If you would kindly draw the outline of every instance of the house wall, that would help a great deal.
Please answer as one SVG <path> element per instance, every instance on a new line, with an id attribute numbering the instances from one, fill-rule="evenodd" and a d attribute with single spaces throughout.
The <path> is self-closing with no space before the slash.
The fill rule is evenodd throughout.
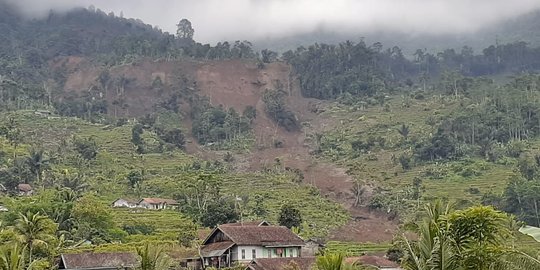
<path id="1" fill-rule="evenodd" d="M 318 254 L 320 250 L 320 246 L 318 243 L 311 241 L 309 241 L 305 243 L 305 245 L 301 248 L 301 252 L 302 256 L 307 257 L 312 257 L 318 255 Z"/>
<path id="2" fill-rule="evenodd" d="M 132 208 L 136 208 L 137 206 L 136 204 L 130 203 L 124 200 L 120 199 L 121 200 L 118 200 L 113 203 L 113 207 L 123 207 Z"/>
<path id="3" fill-rule="evenodd" d="M 165 208 L 163 204 L 152 204 L 142 201 L 144 202 L 140 202 L 140 207 L 144 207 L 142 208 L 157 210 Z"/>
<path id="4" fill-rule="evenodd" d="M 269 258 L 292 257 L 301 257 L 301 247 L 274 247 L 270 248 L 258 246 L 236 246 L 232 248 L 231 260 L 233 261 L 248 262 L 253 260 L 252 254 L 252 250 L 256 250 L 256 258 Z M 242 259 L 242 249 L 246 250 L 245 251 L 245 259 Z M 283 250 L 280 256 L 277 249 Z"/>
<path id="5" fill-rule="evenodd" d="M 259 246 L 234 246 L 231 250 L 232 252 L 231 257 L 231 261 L 235 261 L 248 262 L 252 261 L 254 259 L 252 256 L 252 251 L 255 250 L 256 254 L 256 258 L 263 258 L 263 247 Z M 245 257 L 243 260 L 242 257 L 242 250 L 245 250 Z"/>

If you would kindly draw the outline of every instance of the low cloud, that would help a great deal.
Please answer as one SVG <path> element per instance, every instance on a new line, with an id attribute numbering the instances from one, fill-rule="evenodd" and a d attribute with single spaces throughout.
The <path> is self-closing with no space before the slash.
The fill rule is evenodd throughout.
<path id="1" fill-rule="evenodd" d="M 536 0 L 364 0 L 163 0 L 157 1 L 143 0 L 7 0 L 16 4 L 24 14 L 35 17 L 44 15 L 51 9 L 63 11 L 76 7 L 87 7 L 92 5 L 107 12 L 113 11 L 117 15 L 123 12 L 124 16 L 142 19 L 147 23 L 158 26 L 164 30 L 174 33 L 176 24 L 182 17 L 191 20 L 196 31 L 195 38 L 202 42 L 216 42 L 222 40 L 251 40 L 274 37 L 278 38 L 320 30 L 342 33 L 356 33 L 363 35 L 382 30 L 418 34 L 449 34 L 470 33 L 494 23 L 540 9 L 540 1 Z"/>

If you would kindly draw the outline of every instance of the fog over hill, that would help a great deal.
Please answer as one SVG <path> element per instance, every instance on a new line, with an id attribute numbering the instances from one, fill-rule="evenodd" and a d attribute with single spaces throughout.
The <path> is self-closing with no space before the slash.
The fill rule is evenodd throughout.
<path id="1" fill-rule="evenodd" d="M 213 43 L 224 40 L 251 40 L 256 42 L 259 47 L 269 46 L 278 49 L 316 42 L 335 42 L 347 39 L 358 40 L 363 36 L 368 41 L 380 41 L 391 46 L 397 43 L 401 46 L 414 48 L 426 43 L 435 47 L 453 45 L 459 46 L 464 42 L 482 47 L 486 42 L 477 39 L 488 39 L 489 43 L 494 43 L 496 34 L 491 30 L 494 25 L 501 29 L 499 23 L 517 19 L 540 8 L 540 1 L 532 0 L 479 0 L 475 1 L 461 0 L 406 0 L 402 1 L 384 0 L 287 0 L 233 0 L 229 1 L 213 0 L 164 0 L 159 2 L 140 0 L 127 1 L 115 0 L 5 0 L 16 5 L 23 14 L 32 17 L 45 16 L 50 9 L 61 11 L 76 7 L 87 7 L 92 5 L 105 11 L 140 19 L 170 32 L 175 32 L 176 24 L 182 17 L 191 20 L 196 30 L 195 37 L 197 41 Z M 482 34 L 487 31 L 488 35 Z"/>

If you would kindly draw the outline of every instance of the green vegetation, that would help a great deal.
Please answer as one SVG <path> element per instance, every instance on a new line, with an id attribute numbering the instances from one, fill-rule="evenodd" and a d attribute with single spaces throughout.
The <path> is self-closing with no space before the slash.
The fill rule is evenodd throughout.
<path id="1" fill-rule="evenodd" d="M 11 131 L 20 130 L 21 138 L 16 146 L 9 141 L 8 136 L 1 137 L 2 151 L 0 162 L 3 168 L 0 182 L 15 195 L 16 186 L 20 183 L 30 183 L 37 194 L 30 197 L 6 197 L 1 201 L 10 211 L 0 215 L 7 234 L 15 224 L 19 213 L 29 213 L 46 218 L 54 228 L 46 233 L 52 236 L 47 246 L 57 249 L 45 251 L 36 245 L 32 260 L 49 261 L 50 255 L 59 252 L 104 251 L 119 250 L 132 251 L 148 242 L 164 247 L 166 251 L 185 256 L 193 256 L 199 228 L 237 220 L 264 219 L 276 224 L 284 197 L 291 198 L 290 203 L 301 212 L 303 223 L 298 226 L 301 234 L 307 237 L 325 235 L 348 220 L 348 215 L 342 207 L 321 197 L 315 188 L 299 185 L 295 179 L 296 175 L 287 171 L 280 172 L 238 173 L 230 171 L 220 161 L 210 162 L 196 160 L 175 147 L 164 153 L 139 153 L 133 143 L 132 129 L 136 126 L 143 126 L 142 140 L 146 143 L 146 135 L 153 132 L 151 127 L 145 127 L 141 124 L 127 124 L 120 126 L 110 126 L 94 124 L 76 118 L 43 118 L 30 111 L 8 112 L 0 125 Z M 171 210 L 157 211 L 138 209 L 114 209 L 110 207 L 111 201 L 120 198 L 158 197 L 178 199 L 183 207 L 178 211 Z M 196 197 L 205 199 L 204 208 L 196 208 L 197 203 L 193 201 Z M 36 138 L 30 134 L 42 134 Z"/>
<path id="2" fill-rule="evenodd" d="M 540 269 L 540 261 L 534 257 L 518 250 L 511 240 L 516 229 L 512 227 L 514 223 L 511 217 L 490 207 L 479 206 L 461 210 L 453 211 L 449 205 L 445 206 L 440 201 L 426 206 L 426 217 L 418 226 L 419 239 L 415 241 L 403 239 L 403 248 L 405 255 L 401 265 L 407 270 L 432 269 Z"/>
<path id="3" fill-rule="evenodd" d="M 298 130 L 299 126 L 297 119 L 293 112 L 286 108 L 285 99 L 286 94 L 282 88 L 282 85 L 276 90 L 266 90 L 263 96 L 263 100 L 265 103 L 266 113 L 279 125 L 283 127 L 288 131 L 293 131 Z"/>
<path id="4" fill-rule="evenodd" d="M 244 138 L 251 130 L 251 122 L 255 115 L 254 108 L 246 107 L 243 115 L 238 114 L 234 108 L 230 108 L 226 111 L 223 107 L 215 107 L 211 105 L 207 98 L 203 98 L 196 96 L 191 101 L 191 116 L 193 120 L 192 134 L 197 139 L 200 144 L 212 144 L 222 142 L 230 142 L 235 140 Z"/>
<path id="5" fill-rule="evenodd" d="M 382 43 L 344 42 L 336 45 L 318 44 L 289 51 L 282 55 L 266 49 L 257 54 L 249 41 L 221 42 L 213 46 L 195 42 L 195 29 L 187 18 L 179 21 L 175 36 L 133 19 L 118 17 L 94 8 L 78 9 L 62 14 L 51 12 L 45 20 L 23 21 L 5 1 L 0 1 L 1 33 L 8 33 L 0 41 L 0 180 L 6 194 L 0 201 L 9 211 L 0 213 L 0 269 L 54 268 L 54 256 L 61 252 L 136 250 L 141 258 L 141 269 L 162 269 L 168 262 L 163 252 L 194 255 L 199 231 L 237 220 L 265 220 L 292 228 L 305 238 L 324 237 L 351 219 L 344 207 L 321 195 L 316 187 L 305 184 L 302 170 L 293 168 L 246 171 L 243 158 L 232 155 L 234 150 L 254 151 L 257 108 L 248 105 L 240 112 L 199 95 L 196 76 L 186 67 L 174 67 L 166 77 L 153 75 L 148 84 L 142 88 L 137 76 L 118 75 L 117 69 L 136 66 L 148 60 L 173 66 L 181 62 L 203 64 L 210 60 L 249 59 L 262 71 L 281 59 L 293 68 L 287 86 L 275 79 L 263 94 L 264 113 L 288 132 L 303 131 L 315 157 L 343 166 L 354 182 L 339 192 L 343 203 L 387 214 L 390 220 L 398 219 L 404 228 L 416 227 L 417 241 L 406 239 L 394 244 L 347 243 L 329 242 L 328 253 L 317 260 L 319 269 L 345 269 L 342 255 L 357 255 L 389 249 L 405 255 L 403 265 L 408 269 L 507 269 L 509 264 L 537 263 L 536 254 L 525 253 L 538 248 L 538 243 L 523 235 L 514 235 L 518 225 L 499 210 L 513 215 L 524 224 L 540 226 L 540 76 L 532 73 L 540 67 L 540 50 L 521 42 L 489 46 L 477 55 L 466 45 L 459 51 L 450 48 L 435 54 L 419 49 L 411 60 L 406 58 L 399 47 L 383 48 Z M 110 204 L 116 198 L 163 197 L 179 201 L 179 210 L 112 209 Z M 324 100 L 308 109 L 326 119 L 321 128 L 298 122 L 309 113 L 293 113 L 293 93 L 297 78 L 303 97 Z M 79 61 L 93 68 L 87 88 L 66 93 L 74 63 Z M 154 91 L 148 108 L 130 108 L 130 89 Z M 458 210 L 450 211 L 437 205 L 431 208 L 427 220 L 419 211 L 423 203 L 439 198 L 456 201 Z M 191 135 L 203 147 L 202 157 L 220 157 L 205 161 L 186 154 Z M 18 184 L 32 185 L 34 196 L 19 196 Z M 520 73 L 499 83 L 496 79 L 511 73 Z M 524 233 L 537 235 L 531 227 L 524 227 Z M 276 149 L 285 145 L 279 140 L 275 140 Z"/>

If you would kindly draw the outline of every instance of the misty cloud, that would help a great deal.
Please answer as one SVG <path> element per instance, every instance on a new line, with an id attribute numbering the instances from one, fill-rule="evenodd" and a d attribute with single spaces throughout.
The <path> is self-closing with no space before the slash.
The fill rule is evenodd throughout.
<path id="1" fill-rule="evenodd" d="M 158 1 L 146 0 L 8 0 L 16 3 L 26 15 L 39 16 L 47 13 L 50 8 L 62 11 L 78 6 L 86 7 L 92 5 L 107 12 L 112 11 L 118 15 L 122 11 L 125 17 L 139 18 L 152 25 L 156 25 L 169 32 L 175 32 L 175 25 L 182 17 L 191 20 L 195 28 L 195 39 L 204 42 L 214 42 L 222 40 L 252 40 L 271 37 L 281 37 L 310 32 L 316 30 L 364 34 L 381 30 L 423 34 L 437 34 L 470 33 L 490 24 L 540 9 L 540 1 L 536 0 L 365 0 L 162 0 Z"/>

